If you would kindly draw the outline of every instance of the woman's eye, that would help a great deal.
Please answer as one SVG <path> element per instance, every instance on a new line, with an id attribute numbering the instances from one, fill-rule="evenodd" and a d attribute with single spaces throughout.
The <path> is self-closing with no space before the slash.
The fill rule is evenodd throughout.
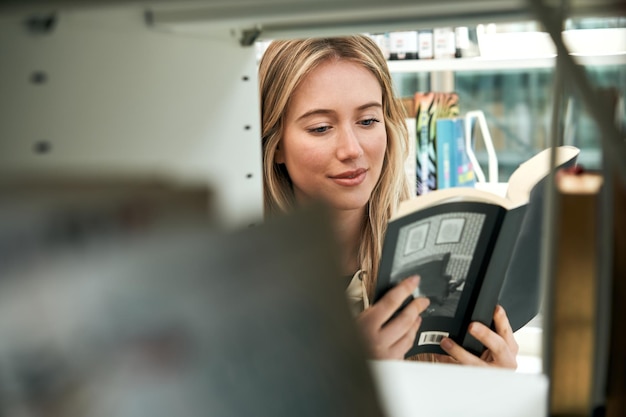
<path id="1" fill-rule="evenodd" d="M 321 126 L 317 127 L 308 129 L 308 132 L 311 133 L 324 133 L 330 129 L 330 126 Z"/>
<path id="2" fill-rule="evenodd" d="M 362 125 L 366 126 L 370 126 L 374 124 L 375 123 L 379 123 L 380 121 L 380 120 L 373 118 L 369 118 L 371 119 L 366 119 L 359 122 Z"/>

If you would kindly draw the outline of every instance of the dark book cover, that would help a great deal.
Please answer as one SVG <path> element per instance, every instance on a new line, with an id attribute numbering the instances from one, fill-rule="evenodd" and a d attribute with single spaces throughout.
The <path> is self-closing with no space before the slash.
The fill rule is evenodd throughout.
<path id="1" fill-rule="evenodd" d="M 513 245 L 515 241 L 514 237 L 523 216 L 524 207 L 509 211 L 497 205 L 474 202 L 454 202 L 418 211 L 390 222 L 383 251 L 375 300 L 380 299 L 386 292 L 400 281 L 413 275 L 421 275 L 420 285 L 414 296 L 427 296 L 431 301 L 430 307 L 422 314 L 422 322 L 413 347 L 406 356 L 412 356 L 419 353 L 446 353 L 438 346 L 442 338 L 448 336 L 474 353 L 480 353 L 482 347 L 475 339 L 467 337 L 467 327 L 471 321 L 481 321 L 490 326 L 492 317 Z"/>

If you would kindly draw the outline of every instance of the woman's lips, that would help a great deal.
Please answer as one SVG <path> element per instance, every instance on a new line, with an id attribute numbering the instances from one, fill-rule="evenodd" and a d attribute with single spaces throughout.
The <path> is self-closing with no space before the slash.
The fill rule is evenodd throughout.
<path id="1" fill-rule="evenodd" d="M 330 177 L 334 182 L 342 186 L 356 186 L 360 184 L 365 180 L 367 171 L 366 169 L 356 169 L 358 170 L 347 171 L 337 175 Z"/>

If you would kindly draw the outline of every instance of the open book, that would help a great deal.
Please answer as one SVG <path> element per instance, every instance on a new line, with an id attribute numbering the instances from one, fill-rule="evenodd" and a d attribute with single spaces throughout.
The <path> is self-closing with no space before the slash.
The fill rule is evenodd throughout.
<path id="1" fill-rule="evenodd" d="M 510 177 L 505 197 L 487 191 L 470 188 L 441 189 L 403 202 L 398 211 L 390 221 L 384 242 L 374 302 L 381 298 L 388 290 L 405 278 L 416 274 L 421 276 L 420 284 L 414 296 L 423 295 L 430 299 L 431 305 L 422 315 L 422 322 L 413 347 L 406 355 L 411 356 L 420 353 L 445 353 L 438 344 L 444 336 L 450 337 L 472 353 L 479 354 L 485 349 L 481 343 L 467 333 L 467 327 L 474 320 L 491 326 L 494 307 L 500 303 L 506 310 L 514 332 L 539 313 L 540 287 L 539 276 L 544 184 L 550 169 L 550 149 L 546 149 L 520 165 Z M 579 152 L 576 147 L 562 146 L 557 148 L 555 167 L 559 168 L 574 165 Z"/>

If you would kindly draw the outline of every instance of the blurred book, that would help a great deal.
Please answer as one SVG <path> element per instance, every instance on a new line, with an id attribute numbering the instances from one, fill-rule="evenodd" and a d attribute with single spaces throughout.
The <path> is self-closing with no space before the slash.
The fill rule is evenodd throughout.
<path id="1" fill-rule="evenodd" d="M 443 118 L 455 117 L 459 115 L 459 99 L 457 93 L 445 93 L 435 92 L 421 93 L 419 92 L 414 95 L 416 122 L 416 194 L 419 195 L 425 194 L 437 188 L 436 123 L 438 119 Z"/>
<path id="2" fill-rule="evenodd" d="M 205 185 L 183 185 L 155 179 L 98 177 L 90 178 L 46 177 L 31 177 L 27 178 L 5 178 L 0 181 L 0 270 L 14 263 L 23 262 L 32 257 L 40 257 L 61 248 L 69 247 L 76 249 L 109 239 L 121 239 L 149 232 L 158 227 L 176 227 L 189 222 L 215 223 L 213 211 L 213 191 Z"/>
<path id="3" fill-rule="evenodd" d="M 436 123 L 436 158 L 437 180 L 437 189 L 456 187 L 474 187 L 476 182 L 473 167 L 466 150 L 466 146 L 464 124 L 465 122 L 463 118 L 439 118 Z"/>

